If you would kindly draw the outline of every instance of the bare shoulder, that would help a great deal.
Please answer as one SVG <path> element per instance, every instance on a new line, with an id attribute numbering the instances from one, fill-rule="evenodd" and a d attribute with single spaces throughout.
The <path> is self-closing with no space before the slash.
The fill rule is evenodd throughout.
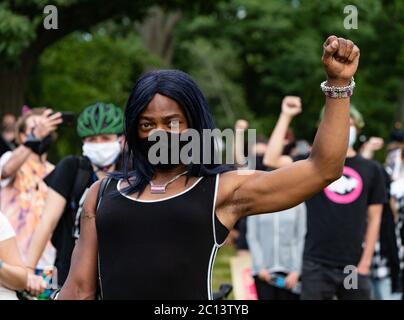
<path id="1" fill-rule="evenodd" d="M 96 211 L 96 204 L 98 192 L 100 188 L 101 182 L 103 180 L 99 180 L 92 184 L 86 196 L 85 201 L 83 207 L 84 214 L 81 216 L 85 217 L 87 215 L 94 215 Z"/>

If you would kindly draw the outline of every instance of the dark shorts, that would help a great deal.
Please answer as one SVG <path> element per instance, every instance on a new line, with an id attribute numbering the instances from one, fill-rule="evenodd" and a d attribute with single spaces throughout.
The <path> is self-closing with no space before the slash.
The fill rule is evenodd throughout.
<path id="1" fill-rule="evenodd" d="M 352 272 L 344 273 L 344 268 L 338 268 L 324 265 L 319 263 L 304 259 L 303 263 L 302 280 L 302 287 L 301 300 L 330 300 L 336 298 L 340 300 L 367 300 L 371 299 L 371 285 L 369 277 Z"/>

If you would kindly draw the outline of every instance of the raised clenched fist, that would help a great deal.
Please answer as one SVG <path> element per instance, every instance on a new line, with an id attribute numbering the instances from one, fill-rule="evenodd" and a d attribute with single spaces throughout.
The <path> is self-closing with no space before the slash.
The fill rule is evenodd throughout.
<path id="1" fill-rule="evenodd" d="M 323 46 L 324 49 L 322 59 L 326 73 L 327 73 L 328 79 L 331 85 L 346 85 L 354 75 L 357 69 L 359 61 L 360 51 L 358 47 L 350 40 L 338 38 L 335 35 L 328 37 Z"/>
<path id="2" fill-rule="evenodd" d="M 384 144 L 384 142 L 383 138 L 377 137 L 372 137 L 367 141 L 366 146 L 368 148 L 372 151 L 378 151 L 382 149 Z"/>
<path id="3" fill-rule="evenodd" d="M 246 120 L 240 119 L 236 121 L 235 128 L 241 130 L 247 130 L 248 128 L 248 121 Z"/>
<path id="4" fill-rule="evenodd" d="M 282 102 L 282 113 L 289 116 L 293 117 L 301 113 L 302 109 L 301 98 L 296 96 L 285 96 Z"/>

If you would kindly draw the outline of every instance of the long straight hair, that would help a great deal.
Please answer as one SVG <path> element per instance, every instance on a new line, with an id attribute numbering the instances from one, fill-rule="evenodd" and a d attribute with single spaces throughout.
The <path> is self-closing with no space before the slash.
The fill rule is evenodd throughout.
<path id="1" fill-rule="evenodd" d="M 141 194 L 154 175 L 154 168 L 139 150 L 138 124 L 140 115 L 146 108 L 150 102 L 157 93 L 163 95 L 176 101 L 184 111 L 188 123 L 188 127 L 198 131 L 201 139 L 201 145 L 203 145 L 203 129 L 215 129 L 214 121 L 205 98 L 201 91 L 188 74 L 179 70 L 168 70 L 152 71 L 144 74 L 138 79 L 129 97 L 125 111 L 124 127 L 125 141 L 125 149 L 126 149 L 122 171 L 113 175 L 114 178 L 123 179 L 128 182 L 128 187 L 123 190 L 126 194 L 138 192 Z M 192 176 L 198 177 L 203 176 L 208 176 L 228 171 L 234 169 L 228 165 L 208 164 L 196 164 L 192 163 L 188 165 L 188 178 Z"/>

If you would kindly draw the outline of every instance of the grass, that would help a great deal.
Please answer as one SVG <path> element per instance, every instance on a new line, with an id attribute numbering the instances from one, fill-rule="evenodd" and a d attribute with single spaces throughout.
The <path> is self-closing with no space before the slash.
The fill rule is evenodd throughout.
<path id="1" fill-rule="evenodd" d="M 217 291 L 219 289 L 220 285 L 225 283 L 232 284 L 231 274 L 230 267 L 230 258 L 235 255 L 236 252 L 234 247 L 225 245 L 219 251 L 216 258 L 213 271 L 213 291 Z M 234 299 L 234 295 L 232 291 L 228 299 Z"/>

